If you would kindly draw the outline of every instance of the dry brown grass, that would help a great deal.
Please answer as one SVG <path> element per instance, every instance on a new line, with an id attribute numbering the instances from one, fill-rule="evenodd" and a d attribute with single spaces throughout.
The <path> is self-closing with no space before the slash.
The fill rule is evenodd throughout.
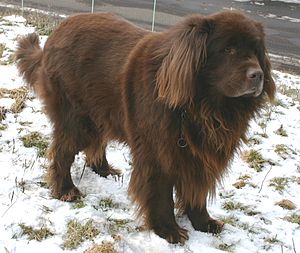
<path id="1" fill-rule="evenodd" d="M 0 122 L 6 118 L 6 115 L 7 111 L 4 107 L 0 106 Z"/>
<path id="2" fill-rule="evenodd" d="M 21 223 L 19 225 L 22 230 L 22 235 L 27 235 L 29 240 L 34 240 L 41 241 L 49 237 L 54 235 L 48 228 L 44 227 L 38 229 L 34 229 L 33 227 L 25 225 L 26 224 Z"/>
<path id="3" fill-rule="evenodd" d="M 95 245 L 88 249 L 89 250 L 84 251 L 84 253 L 117 253 L 117 252 L 114 247 L 114 245 L 110 242 L 108 242 L 104 241 L 100 244 Z"/>
<path id="4" fill-rule="evenodd" d="M 24 109 L 26 101 L 28 97 L 28 91 L 27 87 L 24 86 L 19 88 L 13 89 L 0 88 L 0 98 L 4 97 L 8 97 L 15 100 L 15 101 L 11 107 L 10 109 L 12 113 L 18 113 L 22 111 L 22 109 Z"/>
<path id="5" fill-rule="evenodd" d="M 100 232 L 94 225 L 92 220 L 87 221 L 85 224 L 83 224 L 76 220 L 70 220 L 67 225 L 67 231 L 66 238 L 62 246 L 66 249 L 71 249 L 69 250 L 75 249 L 80 246 L 80 244 L 86 240 L 91 240 L 99 234 Z"/>
<path id="6" fill-rule="evenodd" d="M 284 209 L 292 210 L 296 209 L 296 205 L 291 201 L 286 199 L 284 199 L 280 201 L 275 204 L 283 208 Z"/>

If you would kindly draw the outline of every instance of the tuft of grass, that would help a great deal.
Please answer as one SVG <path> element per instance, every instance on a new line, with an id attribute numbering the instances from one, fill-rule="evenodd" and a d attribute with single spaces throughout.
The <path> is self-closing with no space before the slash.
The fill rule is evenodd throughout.
<path id="1" fill-rule="evenodd" d="M 247 174 L 243 175 L 242 175 L 237 179 L 245 181 L 252 178 L 251 177 L 251 176 Z"/>
<path id="2" fill-rule="evenodd" d="M 261 139 L 260 139 L 257 137 L 253 137 L 255 136 L 251 137 L 247 140 L 247 143 L 254 145 L 257 145 L 262 143 Z"/>
<path id="3" fill-rule="evenodd" d="M 0 122 L 6 118 L 6 117 L 7 109 L 6 111 L 5 107 L 0 106 Z M 1 99 L 1 95 L 0 97 Z"/>
<path id="4" fill-rule="evenodd" d="M 288 147 L 284 144 L 277 144 L 275 147 L 275 152 L 280 156 L 285 159 L 287 158 L 288 153 L 289 154 L 288 150 L 289 151 Z"/>
<path id="5" fill-rule="evenodd" d="M 0 44 L 0 58 L 2 58 L 4 50 L 5 50 L 6 46 L 5 44 L 1 43 Z"/>
<path id="6" fill-rule="evenodd" d="M 221 192 L 220 190 L 219 195 L 222 200 L 223 199 L 227 199 L 233 197 L 235 195 L 235 191 L 233 190 L 229 191 L 225 191 Z"/>
<path id="7" fill-rule="evenodd" d="M 8 97 L 15 100 L 14 104 L 11 107 L 11 111 L 14 113 L 18 113 L 25 107 L 25 103 L 28 97 L 28 89 L 24 86 L 19 88 L 13 89 L 9 89 L 1 88 L 0 93 L 0 97 L 5 97 L 3 96 L 8 95 Z"/>
<path id="8" fill-rule="evenodd" d="M 14 54 L 12 50 L 7 48 L 4 44 L 0 44 L 0 58 L 2 58 L 1 62 L 0 60 L 0 65 L 7 65 L 11 64 L 15 62 L 15 58 Z M 4 53 L 5 51 L 5 55 Z"/>
<path id="9" fill-rule="evenodd" d="M 84 224 L 76 220 L 70 220 L 67 225 L 67 232 L 66 237 L 63 244 L 63 247 L 70 250 L 75 249 L 80 246 L 80 244 L 86 240 L 91 240 L 99 234 L 100 232 L 93 224 L 93 220 L 89 220 Z"/>
<path id="10" fill-rule="evenodd" d="M 114 246 L 111 242 L 103 241 L 101 244 L 95 245 L 88 249 L 83 252 L 85 253 L 117 253 L 117 252 L 114 247 Z"/>
<path id="11" fill-rule="evenodd" d="M 116 203 L 114 203 L 112 199 L 108 197 L 106 198 L 104 198 L 100 200 L 99 205 L 101 208 L 106 210 L 109 209 L 113 208 L 117 208 L 120 206 Z"/>
<path id="12" fill-rule="evenodd" d="M 275 132 L 276 134 L 281 136 L 286 137 L 288 136 L 286 131 L 283 127 L 283 125 L 281 125 Z"/>
<path id="13" fill-rule="evenodd" d="M 280 243 L 280 240 L 277 239 L 277 235 L 271 237 L 265 238 L 265 242 L 269 244 L 275 244 Z"/>
<path id="14" fill-rule="evenodd" d="M 25 18 L 26 20 L 28 25 L 34 26 L 39 34 L 40 35 L 42 35 L 49 36 L 55 28 L 61 21 L 62 20 L 58 17 L 53 16 L 49 15 L 44 15 L 40 13 L 36 13 L 32 12 L 27 14 L 26 13 Z"/>
<path id="15" fill-rule="evenodd" d="M 34 240 L 41 241 L 49 237 L 54 235 L 48 228 L 44 227 L 43 227 L 39 229 L 34 229 L 33 227 L 25 225 L 24 223 L 19 224 L 19 225 L 22 230 L 22 235 L 27 235 L 29 240 Z"/>
<path id="16" fill-rule="evenodd" d="M 227 201 L 221 206 L 228 211 L 239 210 L 240 210 L 244 209 L 244 205 L 242 203 L 238 202 L 234 202 L 230 200 L 228 201 Z"/>
<path id="17" fill-rule="evenodd" d="M 233 184 L 233 185 L 235 188 L 240 189 L 246 186 L 246 182 L 244 180 L 240 180 Z"/>
<path id="18" fill-rule="evenodd" d="M 22 137 L 21 138 L 22 141 L 24 146 L 28 148 L 33 147 L 37 148 L 38 156 L 40 157 L 44 157 L 46 154 L 47 149 L 49 144 L 47 140 L 41 134 L 37 132 L 33 132 L 31 133 L 26 135 Z"/>
<path id="19" fill-rule="evenodd" d="M 283 208 L 284 209 L 292 210 L 296 209 L 296 205 L 291 201 L 286 199 L 284 199 L 280 201 L 275 204 Z"/>
<path id="20" fill-rule="evenodd" d="M 12 53 L 11 52 L 6 60 L 1 62 L 3 65 L 10 65 L 14 63 L 15 61 L 15 55 Z"/>
<path id="21" fill-rule="evenodd" d="M 275 188 L 275 190 L 279 191 L 281 194 L 285 189 L 285 188 L 287 185 L 289 181 L 288 178 L 280 177 L 276 177 L 271 180 L 270 181 L 269 186 L 271 186 Z"/>
<path id="22" fill-rule="evenodd" d="M 247 206 L 239 202 L 234 202 L 230 200 L 229 201 L 225 201 L 222 206 L 225 210 L 230 211 L 234 211 L 234 210 L 238 211 L 242 211 L 243 212 L 247 215 L 252 216 L 256 215 L 260 212 L 255 211 L 249 206 Z"/>
<path id="23" fill-rule="evenodd" d="M 267 123 L 264 121 L 259 122 L 258 124 L 261 128 L 263 132 L 261 135 L 262 137 L 267 138 L 268 138 L 267 131 Z"/>
<path id="24" fill-rule="evenodd" d="M 28 94 L 28 90 L 24 88 L 19 88 L 21 89 L 16 89 L 16 92 L 14 96 L 15 100 L 15 102 L 11 107 L 11 111 L 14 113 L 18 113 L 22 111 L 24 109 Z"/>
<path id="25" fill-rule="evenodd" d="M 224 251 L 229 252 L 233 252 L 234 250 L 234 244 L 231 244 L 223 243 L 218 245 L 218 249 Z"/>
<path id="26" fill-rule="evenodd" d="M 7 129 L 8 127 L 8 126 L 4 124 L 0 124 L 0 131 L 3 131 Z"/>
<path id="27" fill-rule="evenodd" d="M 221 222 L 222 221 L 226 224 L 234 226 L 237 224 L 238 220 L 239 219 L 235 216 L 233 215 L 229 215 L 231 216 L 221 218 Z"/>
<path id="28" fill-rule="evenodd" d="M 257 172 L 261 172 L 264 164 L 266 161 L 263 157 L 259 151 L 252 149 L 251 150 L 243 153 L 242 156 L 243 160 L 244 160 L 248 163 L 250 167 L 255 169 Z"/>
<path id="29" fill-rule="evenodd" d="M 292 99 L 297 101 L 300 102 L 300 93 L 298 88 L 297 88 L 281 87 L 281 93 L 287 96 L 292 98 Z"/>
<path id="30" fill-rule="evenodd" d="M 137 230 L 128 224 L 133 221 L 132 220 L 126 219 L 113 219 L 109 218 L 108 221 L 108 228 L 111 234 L 114 234 L 120 231 L 121 230 L 126 230 L 128 232 L 132 232 Z"/>
<path id="31" fill-rule="evenodd" d="M 298 214 L 293 214 L 289 216 L 288 216 L 285 217 L 285 221 L 286 220 L 289 222 L 294 223 L 298 223 L 296 224 L 300 225 L 300 215 Z"/>
<path id="32" fill-rule="evenodd" d="M 280 106 L 284 108 L 287 108 L 286 104 L 281 100 L 277 98 L 276 100 L 275 98 L 274 105 L 275 106 Z"/>
<path id="33" fill-rule="evenodd" d="M 81 200 L 79 200 L 74 203 L 74 207 L 75 209 L 79 209 L 85 207 L 85 203 Z"/>

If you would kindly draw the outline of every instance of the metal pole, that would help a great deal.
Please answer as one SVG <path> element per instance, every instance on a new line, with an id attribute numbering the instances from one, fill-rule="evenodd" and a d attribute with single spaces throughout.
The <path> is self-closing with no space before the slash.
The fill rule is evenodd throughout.
<path id="1" fill-rule="evenodd" d="M 21 6 L 22 10 L 22 16 L 24 16 L 24 0 L 22 0 L 22 8 Z"/>
<path id="2" fill-rule="evenodd" d="M 151 30 L 153 33 L 154 29 L 155 22 L 156 8 L 156 2 L 158 1 L 154 0 L 153 3 L 153 9 L 152 22 L 152 26 Z"/>
<path id="3" fill-rule="evenodd" d="M 92 5 L 91 12 L 94 13 L 94 0 L 92 0 Z"/>

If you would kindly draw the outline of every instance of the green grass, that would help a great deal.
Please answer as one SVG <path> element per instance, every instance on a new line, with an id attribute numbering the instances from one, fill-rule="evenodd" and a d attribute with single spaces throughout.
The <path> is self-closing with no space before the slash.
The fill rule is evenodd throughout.
<path id="1" fill-rule="evenodd" d="M 237 222 L 238 222 L 238 218 L 236 216 L 232 215 L 229 216 L 222 218 L 221 217 L 221 221 L 225 223 L 226 224 L 234 226 L 236 226 Z"/>
<path id="2" fill-rule="evenodd" d="M 62 20 L 58 17 L 49 15 L 45 15 L 38 13 L 30 12 L 32 13 L 29 13 L 25 14 L 25 18 L 27 22 L 27 24 L 32 26 L 35 27 L 39 35 L 42 35 L 49 36 L 55 28 L 61 21 Z"/>
<path id="3" fill-rule="evenodd" d="M 288 157 L 289 153 L 289 148 L 284 144 L 278 144 L 275 146 L 275 150 L 274 150 L 278 155 L 284 159 L 286 159 Z"/>
<path id="4" fill-rule="evenodd" d="M 277 234 L 276 236 L 270 237 L 265 239 L 266 242 L 272 244 L 274 244 L 280 242 L 277 238 Z"/>
<path id="5" fill-rule="evenodd" d="M 300 225 L 300 215 L 298 214 L 293 214 L 289 216 L 288 216 L 285 217 L 285 221 L 286 220 L 289 222 L 294 223 L 298 223 L 296 224 Z"/>
<path id="6" fill-rule="evenodd" d="M 0 43 L 0 57 L 1 59 L 4 55 L 4 52 L 9 53 L 8 58 L 5 60 L 2 59 L 0 62 L 1 65 L 8 65 L 13 63 L 15 59 L 14 54 L 14 52 L 10 49 L 8 49 L 4 43 Z"/>
<path id="7" fill-rule="evenodd" d="M 2 58 L 4 50 L 5 50 L 6 46 L 5 44 L 1 43 L 0 44 L 0 58 Z"/>
<path id="8" fill-rule="evenodd" d="M 8 127 L 8 126 L 4 124 L 0 124 L 0 131 L 3 131 L 7 129 Z"/>
<path id="9" fill-rule="evenodd" d="M 287 96 L 292 98 L 294 100 L 300 102 L 300 92 L 298 88 L 290 88 L 285 86 L 283 90 L 281 88 L 281 93 Z"/>
<path id="10" fill-rule="evenodd" d="M 257 172 L 261 172 L 265 162 L 267 162 L 263 157 L 259 151 L 252 149 L 249 151 L 244 153 L 242 157 L 248 163 L 250 167 L 255 169 Z"/>
<path id="11" fill-rule="evenodd" d="M 128 223 L 132 222 L 132 220 L 126 219 L 113 219 L 109 218 L 108 221 L 108 228 L 110 233 L 113 234 L 117 233 L 118 232 L 121 230 L 126 230 L 127 232 L 131 232 L 136 230 L 128 225 L 130 224 Z"/>
<path id="12" fill-rule="evenodd" d="M 85 207 L 85 203 L 81 200 L 79 200 L 74 203 L 74 207 L 75 209 L 79 209 Z"/>
<path id="13" fill-rule="evenodd" d="M 287 137 L 288 135 L 286 131 L 283 127 L 283 125 L 281 125 L 275 132 L 276 134 L 284 137 Z"/>
<path id="14" fill-rule="evenodd" d="M 108 197 L 106 198 L 104 198 L 100 200 L 99 205 L 102 209 L 106 209 L 117 208 L 120 206 L 116 203 L 114 203 L 112 199 Z"/>
<path id="15" fill-rule="evenodd" d="M 230 201 L 225 201 L 222 206 L 225 210 L 230 211 L 241 211 L 247 215 L 252 216 L 259 214 L 259 212 L 252 210 L 254 209 L 249 206 L 245 205 L 240 202 L 236 202 L 229 200 Z"/>
<path id="16" fill-rule="evenodd" d="M 46 154 L 47 149 L 49 144 L 45 137 L 43 137 L 40 133 L 36 132 L 32 132 L 32 133 L 26 135 L 22 137 L 21 138 L 22 141 L 24 146 L 28 148 L 33 147 L 37 148 L 38 157 L 44 157 Z"/>
<path id="17" fill-rule="evenodd" d="M 270 181 L 269 186 L 274 187 L 276 191 L 279 191 L 281 193 L 284 191 L 289 182 L 288 178 L 280 177 L 276 177 L 271 180 Z"/>
<path id="18" fill-rule="evenodd" d="M 223 243 L 219 245 L 218 244 L 218 249 L 224 251 L 229 252 L 233 252 L 234 250 L 234 246 L 236 245 L 232 244 Z"/>
<path id="19" fill-rule="evenodd" d="M 7 111 L 8 111 L 5 107 L 1 106 L 0 107 L 0 122 L 6 118 Z M 0 99 L 4 97 L 4 94 L 1 88 L 0 89 Z M 2 130 L 4 130 L 3 128 Z"/>

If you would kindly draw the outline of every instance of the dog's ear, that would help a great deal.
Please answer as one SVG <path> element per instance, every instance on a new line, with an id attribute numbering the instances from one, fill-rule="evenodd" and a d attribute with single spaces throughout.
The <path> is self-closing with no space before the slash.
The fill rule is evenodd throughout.
<path id="1" fill-rule="evenodd" d="M 161 99 L 168 104 L 172 108 L 192 103 L 195 94 L 197 73 L 198 73 L 200 68 L 206 61 L 206 43 L 208 35 L 209 25 L 207 21 L 203 18 L 198 16 L 192 16 L 175 26 L 173 30 L 171 30 L 170 43 L 167 54 L 164 58 L 156 76 L 156 85 L 158 92 L 158 98 Z"/>
<path id="2" fill-rule="evenodd" d="M 254 24 L 260 33 L 262 38 L 263 38 L 263 45 L 261 50 L 262 60 L 262 66 L 264 74 L 264 90 L 268 97 L 270 101 L 273 101 L 275 96 L 276 88 L 275 83 L 272 77 L 271 72 L 271 65 L 267 51 L 265 44 L 265 34 L 263 26 L 260 22 L 255 22 Z"/>
<path id="3" fill-rule="evenodd" d="M 268 56 L 267 53 L 265 53 L 264 58 L 264 70 L 263 68 L 264 76 L 264 90 L 268 96 L 271 102 L 272 101 L 273 101 L 275 96 L 276 88 L 275 83 L 272 77 L 271 72 L 271 64 Z"/>

